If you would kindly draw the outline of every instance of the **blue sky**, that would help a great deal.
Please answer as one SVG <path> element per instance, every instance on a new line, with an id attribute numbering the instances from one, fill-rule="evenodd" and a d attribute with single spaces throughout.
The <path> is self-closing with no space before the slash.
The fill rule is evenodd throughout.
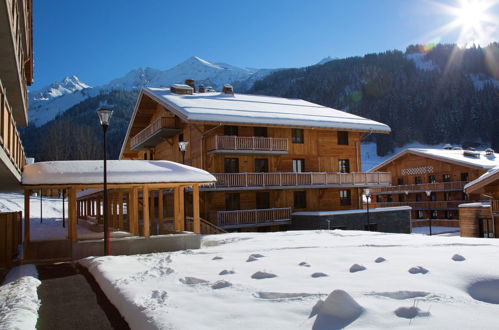
<path id="1" fill-rule="evenodd" d="M 87 0 L 83 1 L 63 0 L 36 0 L 34 4 L 35 83 L 31 89 L 37 89 L 71 74 L 77 75 L 83 81 L 94 86 L 106 83 L 138 67 L 169 68 L 193 55 L 215 62 L 223 62 L 235 65 L 259 68 L 299 67 L 313 64 L 327 56 L 341 58 L 394 49 L 404 50 L 407 45 L 415 43 L 426 43 L 437 37 L 442 42 L 457 42 L 458 30 L 439 34 L 434 32 L 454 18 L 434 3 L 454 4 L 454 0 L 433 1 L 425 0 L 266 0 L 217 0 L 213 1 L 181 0 Z M 499 5 L 495 5 L 489 10 L 497 14 Z M 498 29 L 491 33 L 497 41 Z"/>

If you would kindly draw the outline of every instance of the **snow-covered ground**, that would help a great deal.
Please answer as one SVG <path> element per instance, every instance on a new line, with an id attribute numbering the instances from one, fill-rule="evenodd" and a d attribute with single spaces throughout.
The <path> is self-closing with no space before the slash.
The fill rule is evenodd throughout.
<path id="1" fill-rule="evenodd" d="M 335 329 L 348 325 L 354 329 L 410 328 L 417 329 L 497 329 L 497 315 L 499 300 L 499 277 L 498 240 L 452 237 L 394 234 L 336 230 L 332 231 L 306 231 L 266 233 L 239 233 L 204 236 L 203 249 L 143 255 L 88 258 L 81 261 L 92 273 L 104 291 L 133 329 Z"/>
<path id="2" fill-rule="evenodd" d="M 37 321 L 40 304 L 37 293 L 37 288 L 41 283 L 38 279 L 38 274 L 34 265 L 23 265 L 14 268 L 9 272 L 2 286 L 0 286 L 0 330 L 7 330 L 21 329 L 25 330 L 30 329 L 35 329 Z"/>

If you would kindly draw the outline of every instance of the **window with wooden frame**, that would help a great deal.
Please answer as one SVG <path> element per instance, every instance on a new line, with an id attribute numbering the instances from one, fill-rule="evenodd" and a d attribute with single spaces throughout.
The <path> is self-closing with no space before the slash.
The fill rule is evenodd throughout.
<path id="1" fill-rule="evenodd" d="M 435 175 L 432 175 L 428 176 L 428 183 L 436 183 L 436 179 Z"/>
<path id="2" fill-rule="evenodd" d="M 341 173 L 350 173 L 350 170 L 349 159 L 340 159 L 338 162 L 339 166 L 338 166 L 340 174 Z"/>
<path id="3" fill-rule="evenodd" d="M 337 134 L 337 144 L 340 145 L 347 145 L 349 144 L 348 135 L 348 131 L 338 131 Z"/>
<path id="4" fill-rule="evenodd" d="M 404 179 L 402 178 L 397 178 L 397 185 L 404 185 Z"/>
<path id="5" fill-rule="evenodd" d="M 418 201 L 422 201 L 422 194 L 420 193 L 416 193 L 415 196 L 415 200 Z"/>
<path id="6" fill-rule="evenodd" d="M 306 192 L 304 191 L 295 191 L 294 194 L 294 208 L 297 209 L 302 209 L 306 208 Z"/>
<path id="7" fill-rule="evenodd" d="M 262 172 L 268 172 L 269 170 L 268 163 L 268 159 L 264 158 L 259 158 L 255 159 L 255 172 L 259 173 Z"/>
<path id="8" fill-rule="evenodd" d="M 254 127 L 253 130 L 253 135 L 256 137 L 267 137 L 267 127 Z"/>
<path id="9" fill-rule="evenodd" d="M 340 205 L 344 206 L 347 205 L 351 205 L 351 191 L 349 190 L 341 190 L 339 191 L 340 201 Z"/>
<path id="10" fill-rule="evenodd" d="M 435 198 L 437 197 L 435 192 L 431 192 L 429 197 L 430 199 L 430 201 L 434 201 L 438 200 Z"/>
<path id="11" fill-rule="evenodd" d="M 270 193 L 268 192 L 256 192 L 256 209 L 269 209 L 270 207 Z"/>
<path id="12" fill-rule="evenodd" d="M 461 176 L 461 181 L 463 181 L 467 182 L 469 178 L 469 176 L 467 172 L 462 172 L 460 176 Z"/>
<path id="13" fill-rule="evenodd" d="M 228 125 L 226 126 L 224 126 L 224 135 L 227 136 L 237 136 L 238 134 L 238 126 Z"/>
<path id="14" fill-rule="evenodd" d="M 422 180 L 421 176 L 416 176 L 415 179 L 415 184 L 422 184 Z"/>
<path id="15" fill-rule="evenodd" d="M 303 159 L 293 159 L 292 162 L 292 171 L 297 173 L 304 172 L 305 170 L 305 160 Z"/>
<path id="16" fill-rule="evenodd" d="M 399 202 L 405 202 L 406 200 L 406 195 L 404 194 L 399 194 Z"/>
<path id="17" fill-rule="evenodd" d="M 435 219 L 438 218 L 438 211 L 436 210 L 430 210 L 430 217 L 431 219 Z"/>
<path id="18" fill-rule="evenodd" d="M 376 195 L 376 201 L 377 203 L 381 203 L 382 201 L 382 195 Z"/>
<path id="19" fill-rule="evenodd" d="M 450 182 L 451 180 L 451 174 L 443 174 L 442 178 L 442 182 Z"/>
<path id="20" fill-rule="evenodd" d="M 224 161 L 224 173 L 239 173 L 239 159 L 237 158 L 225 158 Z"/>
<path id="21" fill-rule="evenodd" d="M 229 193 L 225 194 L 225 205 L 226 211 L 233 211 L 240 210 L 240 194 L 238 193 Z"/>
<path id="22" fill-rule="evenodd" d="M 304 130 L 302 129 L 292 129 L 292 143 L 299 144 L 303 144 L 304 142 Z"/>
<path id="23" fill-rule="evenodd" d="M 392 195 L 386 195 L 387 202 L 393 202 L 393 200 Z"/>

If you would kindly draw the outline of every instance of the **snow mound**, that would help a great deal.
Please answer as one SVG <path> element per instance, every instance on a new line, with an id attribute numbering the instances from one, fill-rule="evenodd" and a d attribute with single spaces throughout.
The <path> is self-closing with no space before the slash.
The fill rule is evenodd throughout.
<path id="1" fill-rule="evenodd" d="M 461 255 L 457 254 L 454 254 L 452 258 L 452 260 L 457 261 L 463 261 L 467 259 Z"/>
<path id="2" fill-rule="evenodd" d="M 305 267 L 310 267 L 310 263 L 309 265 L 308 263 L 304 261 L 302 262 L 301 262 L 297 265 Z"/>
<path id="3" fill-rule="evenodd" d="M 429 296 L 427 295 L 431 294 L 429 292 L 419 291 L 395 291 L 391 292 L 373 292 L 366 295 L 380 296 L 387 297 L 392 299 L 401 300 L 410 299 Z"/>
<path id="4" fill-rule="evenodd" d="M 475 282 L 468 286 L 467 291 L 472 298 L 476 300 L 492 304 L 499 304 L 499 279 L 485 279 L 487 280 L 482 280 Z"/>
<path id="5" fill-rule="evenodd" d="M 417 307 L 414 306 L 410 307 L 400 307 L 396 310 L 394 312 L 397 316 L 403 318 L 412 319 L 419 316 L 420 317 L 425 317 L 430 316 L 430 312 L 423 312 Z"/>
<path id="6" fill-rule="evenodd" d="M 184 284 L 191 285 L 204 284 L 208 284 L 209 282 L 203 279 L 196 278 L 194 277 L 187 277 L 180 279 L 180 283 L 181 282 Z"/>
<path id="7" fill-rule="evenodd" d="M 381 263 L 385 261 L 386 261 L 386 259 L 382 257 L 379 257 L 375 259 L 375 263 Z"/>
<path id="8" fill-rule="evenodd" d="M 253 295 L 259 299 L 270 300 L 274 300 L 278 301 L 287 300 L 293 300 L 305 298 L 315 296 L 319 296 L 318 294 L 302 293 L 292 293 L 272 292 L 257 292 Z"/>
<path id="9" fill-rule="evenodd" d="M 210 287 L 213 289 L 220 289 L 233 286 L 231 285 L 233 284 L 229 282 L 224 280 L 220 280 L 216 282 Z"/>
<path id="10" fill-rule="evenodd" d="M 355 264 L 350 267 L 350 272 L 352 273 L 366 270 L 366 267 L 363 266 L 358 264 Z"/>
<path id="11" fill-rule="evenodd" d="M 408 272 L 412 274 L 425 274 L 429 272 L 428 270 L 423 267 L 419 266 L 417 266 L 409 269 Z"/>
<path id="12" fill-rule="evenodd" d="M 260 254 L 251 254 L 246 261 L 247 262 L 252 262 L 258 260 L 259 258 L 263 258 L 264 256 Z"/>
<path id="13" fill-rule="evenodd" d="M 313 278 L 326 277 L 330 275 L 320 272 L 316 272 L 310 275 L 312 276 L 311 277 Z"/>
<path id="14" fill-rule="evenodd" d="M 277 277 L 277 275 L 270 273 L 258 271 L 259 272 L 254 273 L 251 277 L 251 278 L 256 279 L 264 279 Z"/>
<path id="15" fill-rule="evenodd" d="M 342 329 L 350 324 L 360 317 L 364 310 L 348 293 L 342 290 L 335 290 L 329 294 L 325 301 L 319 300 L 312 309 L 309 318 L 317 315 L 313 328 L 314 330 L 331 329 Z"/>
<path id="16" fill-rule="evenodd" d="M 211 259 L 213 260 L 220 260 L 224 258 L 217 256 L 216 256 Z"/>
<path id="17" fill-rule="evenodd" d="M 219 275 L 226 275 L 233 274 L 236 272 L 232 270 L 224 270 L 220 272 Z"/>

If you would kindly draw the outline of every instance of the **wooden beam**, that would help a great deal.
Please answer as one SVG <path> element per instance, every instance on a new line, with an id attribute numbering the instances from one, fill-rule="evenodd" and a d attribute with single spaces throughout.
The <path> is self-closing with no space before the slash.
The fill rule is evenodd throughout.
<path id="1" fill-rule="evenodd" d="M 150 236 L 150 231 L 149 210 L 149 187 L 146 185 L 144 185 L 143 190 L 143 236 L 148 237 Z"/>
<path id="2" fill-rule="evenodd" d="M 184 187 L 179 187 L 178 190 L 179 191 L 178 195 L 179 203 L 178 202 L 179 210 L 180 223 L 179 226 L 179 231 L 184 231 L 185 229 L 185 207 L 184 203 L 185 201 L 184 199 L 185 195 L 184 191 Z"/>
<path id="3" fill-rule="evenodd" d="M 133 187 L 130 191 L 129 201 L 130 205 L 130 212 L 129 216 L 130 226 L 130 232 L 135 235 L 139 235 L 139 224 L 138 219 L 139 215 L 138 198 L 138 189 L 137 187 Z"/>
<path id="4" fill-rule="evenodd" d="M 212 181 L 201 182 L 176 182 L 154 183 L 128 183 L 112 184 L 108 184 L 108 189 L 129 189 L 133 187 L 140 187 L 144 184 L 148 185 L 150 189 L 162 189 L 173 188 L 180 185 L 185 187 L 190 186 L 197 184 L 203 185 L 204 184 L 210 184 L 215 183 Z M 66 189 L 73 188 L 77 189 L 102 188 L 102 184 L 69 184 L 58 184 L 50 185 L 52 184 L 40 185 L 24 185 L 25 189 L 35 190 L 38 189 Z M 86 195 L 85 198 L 89 198 Z"/>
<path id="5" fill-rule="evenodd" d="M 26 256 L 27 249 L 30 239 L 30 198 L 31 190 L 25 190 L 24 193 L 24 210 L 25 208 L 24 217 L 24 248 L 25 254 Z"/>
<path id="6" fill-rule="evenodd" d="M 155 191 L 151 191 L 150 196 L 150 218 L 152 226 L 154 229 L 152 233 L 154 234 L 158 234 L 156 232 L 157 225 L 155 211 L 156 211 L 155 206 Z"/>
<path id="7" fill-rule="evenodd" d="M 118 212 L 119 220 L 118 218 L 119 223 L 118 226 L 119 230 L 123 230 L 124 228 L 124 213 L 123 215 L 124 209 L 124 205 L 123 207 L 124 199 L 123 193 L 124 192 L 120 191 L 118 193 Z"/>
<path id="8" fill-rule="evenodd" d="M 193 232 L 199 234 L 201 233 L 200 222 L 200 216 L 199 195 L 199 185 L 194 185 L 193 188 Z"/>
<path id="9" fill-rule="evenodd" d="M 166 232 L 166 229 L 164 221 L 163 222 L 164 218 L 163 197 L 164 190 L 160 189 L 158 193 L 158 214 L 159 230 L 159 234 L 161 234 Z"/>
<path id="10" fill-rule="evenodd" d="M 116 229 L 117 225 L 117 214 L 116 210 L 117 206 L 116 201 L 116 194 L 112 192 L 110 194 L 110 204 L 111 212 L 108 214 L 110 214 L 111 222 L 111 227 L 114 229 Z"/>
<path id="11" fill-rule="evenodd" d="M 69 223 L 68 228 L 68 235 L 70 239 L 73 243 L 77 241 L 77 208 L 76 189 L 74 188 L 70 188 L 68 194 L 69 213 L 68 220 Z"/>

